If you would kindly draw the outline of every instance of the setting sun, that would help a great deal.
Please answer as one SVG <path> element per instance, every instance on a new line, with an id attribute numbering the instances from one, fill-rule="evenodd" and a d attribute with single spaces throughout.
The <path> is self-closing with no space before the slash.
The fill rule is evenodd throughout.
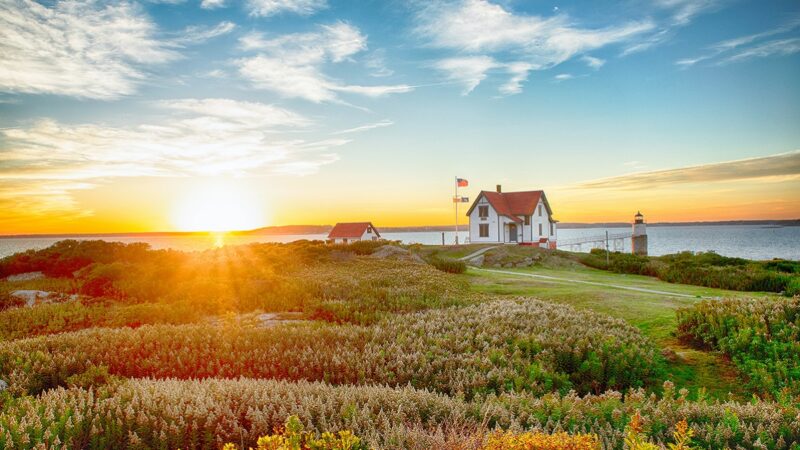
<path id="1" fill-rule="evenodd" d="M 264 212 L 256 196 L 247 190 L 237 186 L 224 183 L 212 183 L 198 187 L 180 198 L 173 210 L 173 222 L 176 228 L 181 231 L 222 231 L 245 230 L 257 228 L 265 224 Z"/>

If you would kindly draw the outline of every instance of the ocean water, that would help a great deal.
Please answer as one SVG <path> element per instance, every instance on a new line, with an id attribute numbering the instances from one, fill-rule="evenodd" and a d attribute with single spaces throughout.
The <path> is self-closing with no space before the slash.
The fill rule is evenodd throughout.
<path id="1" fill-rule="evenodd" d="M 714 251 L 722 255 L 761 260 L 777 258 L 800 260 L 800 227 L 785 227 L 742 225 L 721 225 L 717 226 L 682 226 L 660 227 L 651 226 L 647 228 L 649 253 L 656 256 L 684 251 Z M 136 242 L 146 242 L 156 249 L 169 248 L 186 251 L 204 250 L 224 245 L 239 245 L 257 242 L 289 242 L 302 239 L 315 240 L 326 239 L 324 234 L 256 236 L 208 235 L 171 236 L 84 236 L 70 239 L 100 239 L 127 243 Z M 40 249 L 66 238 L 62 237 L 34 237 L 0 238 L 0 258 L 30 249 Z M 381 234 L 385 239 L 398 240 L 404 243 L 416 243 L 436 245 L 442 244 L 442 232 L 416 232 L 388 233 Z M 612 234 L 629 232 L 631 228 L 583 228 L 558 230 L 558 239 L 566 240 L 579 237 L 604 235 L 606 231 Z M 630 239 L 610 243 L 611 250 L 630 251 Z M 454 241 L 454 231 L 444 232 L 444 242 L 451 245 Z M 592 244 L 585 244 L 578 248 L 561 247 L 562 249 L 589 252 Z M 458 236 L 462 243 L 466 238 L 468 233 L 461 231 Z M 606 244 L 594 244 L 601 247 Z"/>

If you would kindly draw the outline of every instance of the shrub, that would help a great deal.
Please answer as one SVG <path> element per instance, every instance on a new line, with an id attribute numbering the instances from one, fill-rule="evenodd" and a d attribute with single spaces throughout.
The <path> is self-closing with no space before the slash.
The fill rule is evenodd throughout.
<path id="1" fill-rule="evenodd" d="M 487 441 L 481 448 L 481 450 L 600 450 L 601 446 L 597 436 L 588 434 L 570 435 L 565 432 L 550 434 L 536 432 L 522 433 L 495 431 L 488 436 Z"/>
<path id="2" fill-rule="evenodd" d="M 793 396 L 800 396 L 800 296 L 792 299 L 784 298 L 745 299 L 712 301 L 702 301 L 688 308 L 684 308 L 677 311 L 679 337 L 700 346 L 719 350 L 729 355 L 746 378 L 750 387 L 763 394 L 781 398 L 785 389 Z"/>
<path id="3" fill-rule="evenodd" d="M 690 401 L 667 383 L 661 398 L 637 389 L 625 394 L 614 392 L 585 396 L 549 394 L 537 398 L 523 393 L 477 398 L 471 402 L 409 387 L 355 386 L 332 386 L 320 383 L 241 379 L 231 380 L 161 380 L 141 379 L 90 389 L 54 389 L 39 396 L 16 399 L 0 410 L 0 447 L 17 449 L 52 448 L 165 448 L 218 449 L 228 441 L 243 446 L 255 446 L 259 438 L 281 426 L 287 417 L 295 414 L 308 432 L 350 430 L 371 448 L 397 449 L 470 448 L 464 444 L 481 442 L 488 431 L 499 429 L 546 434 L 596 435 L 603 448 L 623 450 L 628 425 L 637 414 L 641 419 L 638 434 L 643 442 L 670 442 L 683 421 L 693 432 L 691 444 L 706 449 L 745 448 L 789 449 L 800 440 L 800 410 L 796 404 L 780 405 L 772 402 Z"/>
<path id="4" fill-rule="evenodd" d="M 306 449 L 321 450 L 367 450 L 368 448 L 361 440 L 348 430 L 342 430 L 337 433 L 325 432 L 318 438 L 315 433 L 306 431 L 298 416 L 290 416 L 281 429 L 276 430 L 275 434 L 258 437 L 256 450 L 302 450 Z M 223 446 L 223 450 L 239 450 L 234 443 L 228 443 Z"/>
<path id="5" fill-rule="evenodd" d="M 465 262 L 460 260 L 449 258 L 435 257 L 430 259 L 429 263 L 438 270 L 449 273 L 458 274 L 465 273 L 467 266 Z"/>
<path id="6" fill-rule="evenodd" d="M 796 290 L 795 286 L 800 282 L 800 277 L 796 275 L 798 263 L 787 261 L 756 262 L 743 259 L 726 257 L 712 252 L 685 252 L 657 257 L 650 257 L 614 252 L 609 255 L 609 263 L 606 263 L 605 250 L 593 249 L 589 254 L 582 255 L 579 259 L 582 264 L 600 269 L 623 273 L 653 276 L 668 282 L 687 284 L 740 291 L 785 292 L 790 295 Z"/>
<path id="7" fill-rule="evenodd" d="M 51 277 L 72 277 L 74 272 L 95 262 L 105 263 L 143 261 L 151 252 L 148 244 L 142 243 L 125 244 L 117 242 L 108 242 L 100 240 L 88 240 L 84 241 L 70 240 L 62 240 L 45 249 L 39 250 L 31 250 L 0 259 L 0 278 L 10 275 L 22 273 L 40 271 Z"/>
<path id="8" fill-rule="evenodd" d="M 533 300 L 489 302 L 463 308 L 433 310 L 389 318 L 369 327 L 310 323 L 262 329 L 203 325 L 146 325 L 136 329 L 95 329 L 0 343 L 0 372 L 9 375 L 11 393 L 35 393 L 64 384 L 67 377 L 88 371 L 92 366 L 107 366 L 110 374 L 126 377 L 186 378 L 233 377 L 322 380 L 335 384 L 384 384 L 392 386 L 410 385 L 469 398 L 477 394 L 521 391 L 540 394 L 552 391 L 566 392 L 571 389 L 584 393 L 648 385 L 660 378 L 662 363 L 659 352 L 638 330 L 615 318 Z"/>
<path id="9" fill-rule="evenodd" d="M 146 324 L 184 324 L 198 322 L 204 317 L 190 302 L 160 303 L 148 303 L 131 305 L 117 304 L 85 304 L 81 301 L 37 305 L 31 308 L 18 308 L 0 311 L 0 338 L 7 340 L 79 330 L 94 327 L 136 327 Z"/>
<path id="10" fill-rule="evenodd" d="M 335 249 L 360 255 L 369 255 L 373 253 L 380 247 L 387 245 L 391 245 L 391 242 L 383 240 L 371 241 L 363 240 L 361 241 L 356 241 L 346 244 L 337 244 L 330 247 L 336 248 Z"/>

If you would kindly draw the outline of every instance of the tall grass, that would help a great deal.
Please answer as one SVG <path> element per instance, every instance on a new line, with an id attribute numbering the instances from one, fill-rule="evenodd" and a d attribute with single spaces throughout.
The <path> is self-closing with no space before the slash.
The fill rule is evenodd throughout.
<path id="1" fill-rule="evenodd" d="M 744 375 L 749 388 L 768 396 L 800 399 L 800 297 L 792 298 L 703 301 L 691 307 L 678 310 L 678 336 L 697 345 L 722 351 L 729 355 Z"/>
<path id="2" fill-rule="evenodd" d="M 93 329 L 0 343 L 0 373 L 5 373 L 13 394 L 36 393 L 66 384 L 69 378 L 103 366 L 112 375 L 126 377 L 186 378 L 239 377 L 324 381 L 334 384 L 383 384 L 391 386 L 409 385 L 468 398 L 480 394 L 519 391 L 536 393 L 577 391 L 583 393 L 650 385 L 661 377 L 661 356 L 655 347 L 634 328 L 619 320 L 565 306 L 529 301 L 496 301 L 467 307 L 427 311 L 384 320 L 370 327 L 347 325 L 336 326 L 313 323 L 269 328 L 203 325 L 145 326 L 135 329 Z"/>
<path id="3" fill-rule="evenodd" d="M 78 388 L 52 390 L 37 396 L 7 401 L 0 413 L 0 446 L 17 449 L 50 448 L 157 448 L 218 449 L 227 441 L 242 446 L 255 446 L 258 437 L 270 433 L 283 424 L 287 416 L 296 415 L 309 432 L 350 430 L 372 448 L 397 449 L 464 449 L 495 429 L 529 430 L 549 434 L 561 432 L 596 435 L 605 449 L 624 449 L 625 431 L 633 417 L 641 417 L 641 437 L 656 442 L 670 442 L 678 425 L 684 422 L 694 430 L 693 445 L 706 449 L 745 448 L 790 449 L 800 441 L 800 411 L 796 404 L 779 405 L 771 402 L 690 401 L 666 384 L 663 396 L 648 395 L 639 390 L 585 396 L 550 394 L 538 397 L 520 394 L 481 397 L 470 401 L 409 387 L 357 386 L 332 386 L 320 383 L 241 379 L 223 380 L 160 380 L 140 379 L 90 389 Z"/>

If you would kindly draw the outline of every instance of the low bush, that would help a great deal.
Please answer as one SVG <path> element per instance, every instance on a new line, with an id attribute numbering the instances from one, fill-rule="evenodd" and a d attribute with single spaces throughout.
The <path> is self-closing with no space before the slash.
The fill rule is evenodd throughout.
<path id="1" fill-rule="evenodd" d="M 746 378 L 748 386 L 757 392 L 779 398 L 787 394 L 800 400 L 800 297 L 790 298 L 775 298 L 702 301 L 689 308 L 677 310 L 678 336 L 696 345 L 721 351 L 728 354 Z"/>
<path id="2" fill-rule="evenodd" d="M 141 243 L 124 244 L 117 242 L 108 242 L 100 240 L 62 240 L 45 249 L 39 250 L 31 250 L 13 255 L 0 259 L 0 278 L 16 274 L 39 271 L 50 277 L 72 277 L 73 273 L 95 262 L 105 263 L 142 261 L 148 258 L 150 253 L 157 253 L 149 250 L 149 244 Z M 161 251 L 160 254 L 166 254 L 171 252 Z"/>
<path id="3" fill-rule="evenodd" d="M 487 442 L 480 447 L 480 450 L 600 450 L 601 448 L 598 436 L 586 434 L 572 435 L 565 432 L 561 432 L 550 434 L 536 432 L 520 433 L 496 431 L 488 435 Z"/>
<path id="4" fill-rule="evenodd" d="M 609 253 L 609 262 L 606 262 L 606 252 L 600 249 L 594 249 L 588 254 L 580 255 L 579 260 L 582 264 L 599 269 L 622 273 L 652 276 L 671 283 L 678 283 L 741 291 L 770 292 L 783 292 L 790 296 L 797 291 L 800 284 L 798 273 L 798 263 L 790 261 L 778 261 L 760 262 L 722 256 L 712 252 L 685 252 L 657 257 L 648 257 L 616 252 Z"/>
<path id="5" fill-rule="evenodd" d="M 465 262 L 460 260 L 450 258 L 434 257 L 429 260 L 429 263 L 438 270 L 449 273 L 458 274 L 464 273 L 467 267 Z"/>
<path id="6" fill-rule="evenodd" d="M 320 450 L 368 450 L 367 446 L 361 442 L 361 439 L 354 435 L 348 430 L 342 430 L 337 433 L 323 432 L 321 436 L 317 436 L 316 433 L 305 431 L 302 423 L 297 416 L 289 416 L 282 428 L 277 429 L 275 434 L 259 437 L 257 441 L 257 448 L 252 450 L 303 450 L 307 449 Z M 235 444 L 229 442 L 223 446 L 223 450 L 239 450 Z"/>
<path id="7" fill-rule="evenodd" d="M 85 304 L 80 301 L 62 303 L 44 304 L 29 308 L 17 308 L 0 311 L 0 339 L 10 340 L 41 335 L 75 331 L 93 327 L 138 327 L 145 324 L 184 324 L 198 322 L 204 317 L 196 307 L 189 302 L 171 303 L 147 303 L 131 305 L 109 304 Z"/>
<path id="8" fill-rule="evenodd" d="M 595 435 L 604 449 L 623 450 L 635 416 L 637 439 L 642 442 L 671 442 L 684 423 L 693 433 L 691 445 L 705 449 L 747 448 L 796 449 L 800 438 L 800 410 L 796 404 L 780 405 L 772 402 L 690 401 L 666 383 L 663 396 L 648 395 L 642 390 L 631 390 L 623 396 L 619 391 L 585 396 L 550 394 L 539 397 L 522 394 L 491 395 L 468 401 L 409 387 L 333 386 L 321 383 L 239 379 L 233 380 L 157 380 L 141 379 L 90 389 L 56 389 L 37 396 L 12 400 L 0 411 L 0 447 L 17 449 L 58 448 L 164 448 L 218 449 L 228 441 L 244 447 L 257 445 L 258 438 L 271 433 L 290 416 L 295 414 L 308 432 L 349 430 L 371 448 L 394 449 L 463 449 L 482 441 L 486 434 L 499 429 L 546 434 Z"/>
<path id="9" fill-rule="evenodd" d="M 531 300 L 487 302 L 463 308 L 450 308 L 392 317 L 369 327 L 310 323 L 269 328 L 204 325 L 148 325 L 135 329 L 93 329 L 0 343 L 0 373 L 6 374 L 12 394 L 36 393 L 65 384 L 68 377 L 86 372 L 96 366 L 106 366 L 110 374 L 125 377 L 185 378 L 240 377 L 326 381 L 333 384 L 364 384 L 407 385 L 470 398 L 479 394 L 509 392 L 542 393 L 574 390 L 585 393 L 650 385 L 660 379 L 662 363 L 659 352 L 640 332 L 623 321 L 565 306 Z"/>
<path id="10" fill-rule="evenodd" d="M 653 276 L 657 276 L 658 272 L 658 264 L 647 257 L 638 255 L 616 252 L 609 253 L 607 263 L 606 258 L 606 251 L 601 249 L 592 249 L 589 254 L 581 255 L 579 261 L 585 265 L 599 269 L 608 270 L 618 273 L 622 273 Z"/>

